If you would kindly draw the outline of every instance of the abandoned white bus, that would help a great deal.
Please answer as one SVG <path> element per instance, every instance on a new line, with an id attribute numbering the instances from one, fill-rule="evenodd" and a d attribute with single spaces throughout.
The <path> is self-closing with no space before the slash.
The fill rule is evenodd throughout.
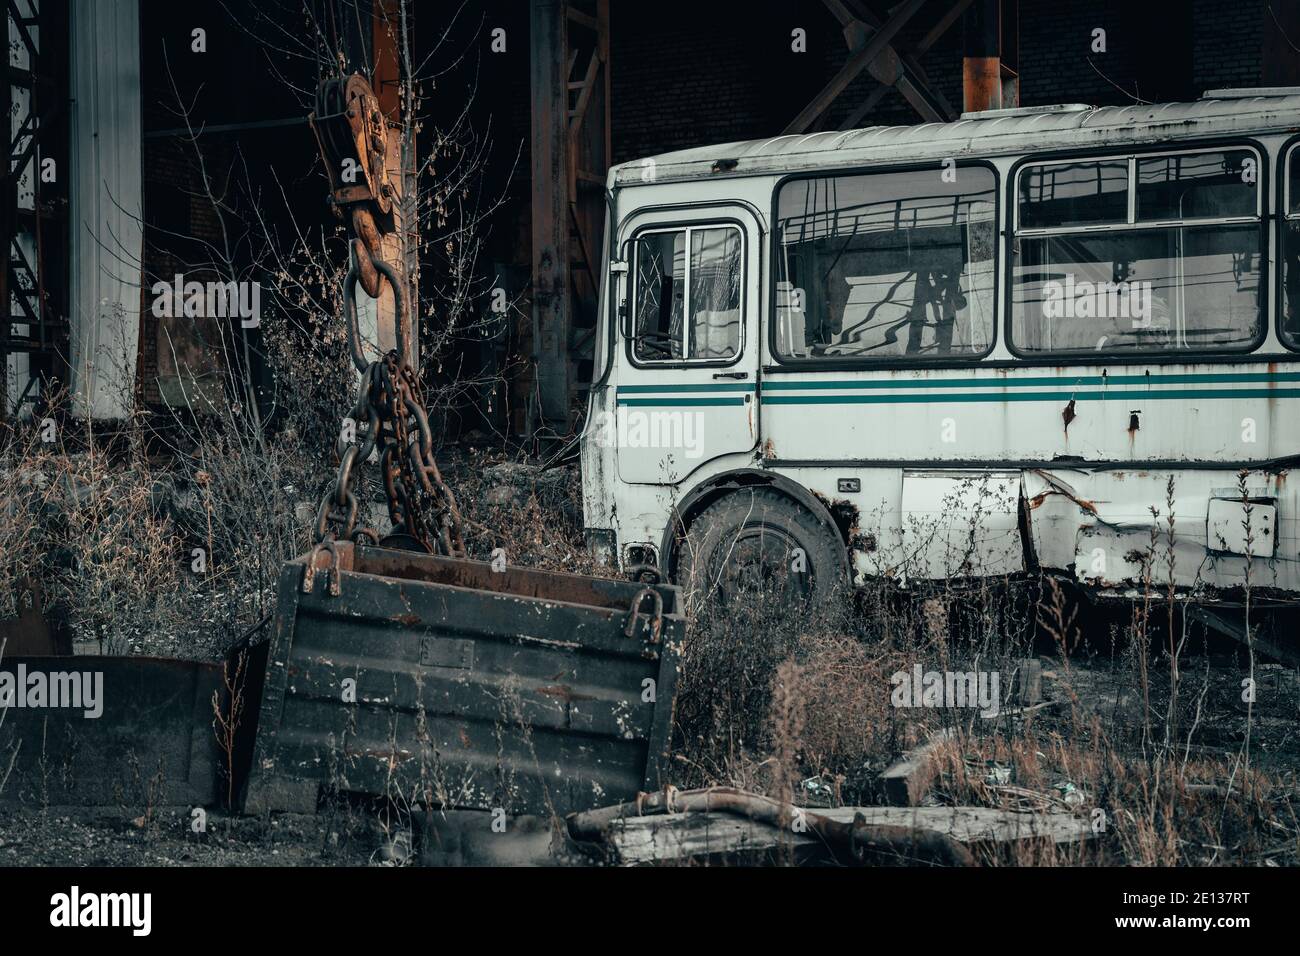
<path id="1" fill-rule="evenodd" d="M 791 568 L 811 595 L 876 574 L 911 580 L 1045 572 L 1069 577 L 1097 595 L 1133 594 L 1148 566 L 1161 591 L 1173 580 L 1188 598 L 1232 603 L 1248 584 L 1257 598 L 1293 601 L 1300 593 L 1300 489 L 1286 478 L 1300 449 L 1300 90 L 1218 90 L 1193 103 L 1108 108 L 1068 105 L 969 114 L 954 123 L 795 135 L 674 152 L 617 166 L 608 174 L 609 219 L 596 374 L 582 444 L 585 521 L 593 545 L 611 551 L 621 566 L 652 563 L 684 583 L 762 582 Z"/>

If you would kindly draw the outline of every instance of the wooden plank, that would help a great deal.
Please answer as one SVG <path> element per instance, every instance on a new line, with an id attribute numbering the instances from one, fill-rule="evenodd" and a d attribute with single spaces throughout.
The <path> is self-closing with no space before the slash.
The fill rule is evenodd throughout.
<path id="1" fill-rule="evenodd" d="M 1200 621 L 1207 627 L 1238 642 L 1244 647 L 1253 647 L 1255 652 L 1272 658 L 1292 668 L 1300 668 L 1300 650 L 1277 641 L 1259 625 L 1254 626 L 1248 636 L 1243 622 L 1237 619 L 1202 606 L 1194 606 L 1189 609 L 1190 616 Z"/>
<path id="2" fill-rule="evenodd" d="M 627 819 L 611 829 L 608 842 L 617 863 L 630 866 L 716 855 L 727 855 L 750 852 L 767 852 L 785 845 L 796 847 L 810 846 L 817 841 L 811 835 L 777 831 L 774 827 L 728 814 L 689 813 Z"/>
<path id="3" fill-rule="evenodd" d="M 1020 663 L 1017 677 L 1018 703 L 1024 707 L 1030 707 L 1039 703 L 1042 699 L 1042 671 L 1041 662 L 1036 658 L 1025 658 Z"/>
<path id="4" fill-rule="evenodd" d="M 1072 843 L 1090 839 L 1093 834 L 1087 818 L 1064 811 L 1032 813 L 984 807 L 959 806 L 955 807 L 850 807 L 817 811 L 820 815 L 839 821 L 852 821 L 856 813 L 862 813 L 869 825 L 900 826 L 943 833 L 965 844 L 986 842 L 1009 843 L 1034 839 L 1046 839 L 1056 843 Z"/>
<path id="5" fill-rule="evenodd" d="M 817 846 L 821 842 L 811 834 L 783 830 L 733 814 L 717 813 L 681 813 L 628 818 L 611 825 L 607 841 L 618 863 L 625 865 L 640 865 L 705 856 L 771 852 L 785 848 L 796 850 Z M 981 843 L 1006 844 L 1029 840 L 1042 840 L 1060 844 L 1081 842 L 1094 836 L 1086 819 L 1063 812 L 1035 814 L 979 807 L 849 807 L 816 811 L 819 815 L 849 823 L 860 812 L 870 825 L 894 826 L 943 833 L 964 844 Z"/>

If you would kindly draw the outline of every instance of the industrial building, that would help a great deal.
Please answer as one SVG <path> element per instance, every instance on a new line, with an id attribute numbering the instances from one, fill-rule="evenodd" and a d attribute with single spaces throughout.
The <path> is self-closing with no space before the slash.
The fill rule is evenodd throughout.
<path id="1" fill-rule="evenodd" d="M 178 5 L 152 0 L 13 0 L 7 8 L 11 56 L 4 89 L 11 116 L 10 159 L 0 206 L 9 264 L 0 281 L 10 312 L 0 333 L 2 419 L 23 420 L 66 390 L 65 413 L 112 421 L 137 409 L 202 408 L 239 399 L 272 408 L 273 380 L 257 323 L 156 314 L 153 290 L 158 282 L 258 281 L 268 315 L 291 313 L 296 306 L 268 273 L 268 236 L 338 231 L 324 199 L 328 189 L 307 117 L 323 65 L 309 54 L 313 37 L 347 51 L 344 68 L 370 77 L 390 126 L 400 126 L 404 48 L 426 51 L 417 66 L 419 132 L 403 157 L 394 145 L 390 173 L 401 179 L 439 149 L 437 129 L 472 126 L 482 149 L 481 186 L 493 197 L 471 308 L 487 315 L 502 289 L 510 305 L 492 335 L 468 335 L 443 344 L 437 368 L 484 383 L 457 393 L 447 434 L 482 426 L 515 437 L 570 434 L 589 378 L 607 169 L 612 164 L 677 148 L 814 131 L 945 121 L 964 112 L 1075 101 L 1104 105 L 1196 99 L 1205 89 L 1300 84 L 1300 7 L 1266 0 L 1122 3 L 1117 0 L 838 0 L 709 5 L 671 0 L 648 4 L 600 0 L 480 0 L 447 13 L 440 5 L 396 0 L 285 0 L 236 17 L 217 0 Z M 420 221 L 405 223 L 403 272 L 413 295 L 439 271 Z M 370 317 L 384 343 L 393 341 L 391 301 Z"/>

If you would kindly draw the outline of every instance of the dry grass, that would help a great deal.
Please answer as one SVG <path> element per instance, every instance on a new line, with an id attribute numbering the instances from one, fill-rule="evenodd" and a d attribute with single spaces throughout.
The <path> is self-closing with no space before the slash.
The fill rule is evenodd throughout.
<path id="1" fill-rule="evenodd" d="M 1294 674 L 1209 646 L 1190 629 L 1165 583 L 1175 524 L 1165 516 L 1146 557 L 1145 597 L 1121 612 L 1101 616 L 1056 581 L 980 577 L 968 551 L 952 556 L 959 575 L 902 589 L 884 578 L 812 616 L 766 605 L 694 610 L 680 675 L 675 754 L 679 787 L 728 784 L 798 803 L 868 804 L 880 801 L 876 776 L 900 754 L 944 728 L 954 736 L 939 752 L 928 800 L 939 805 L 1068 810 L 1086 818 L 1099 832 L 1089 844 L 1064 847 L 1024 846 L 989 863 L 1284 864 L 1300 861 L 1300 827 L 1295 814 L 1300 748 L 1295 729 L 1300 706 Z M 34 427 L 8 434 L 0 452 L 0 594 L 10 594 L 16 577 L 35 576 L 79 640 L 98 642 L 107 652 L 219 658 L 236 637 L 271 611 L 280 563 L 310 545 L 302 508 L 312 509 L 333 474 L 322 423 L 342 419 L 346 398 L 325 387 L 288 387 L 337 374 L 336 356 L 305 351 L 295 366 L 286 341 L 280 425 L 269 440 L 233 411 L 205 421 L 175 422 L 166 442 L 143 413 L 104 436 L 66 424 L 52 444 Z M 440 453 L 467 520 L 471 556 L 487 561 L 499 547 L 510 564 L 573 572 L 613 574 L 594 565 L 583 544 L 578 476 L 573 466 L 542 473 L 496 450 L 444 449 Z M 893 707 L 890 676 L 910 669 L 998 672 L 1003 699 L 1015 688 L 1021 660 L 1039 657 L 1050 707 L 986 720 L 973 709 Z M 1241 676 L 1255 677 L 1262 691 L 1255 701 L 1241 701 Z M 194 571 L 194 548 L 203 549 L 207 570 Z M 904 570 L 910 556 L 881 557 Z"/>
<path id="2" fill-rule="evenodd" d="M 875 553 L 875 560 L 911 582 L 904 590 L 883 576 L 834 606 L 810 615 L 779 607 L 700 608 L 693 618 L 679 686 L 677 749 L 683 787 L 716 784 L 746 787 L 795 804 L 869 805 L 883 801 L 877 774 L 906 751 L 944 731 L 951 737 L 937 749 L 927 803 L 1073 813 L 1086 821 L 1095 839 L 1074 845 L 1018 844 L 1014 852 L 986 855 L 986 862 L 1007 864 L 1274 865 L 1300 863 L 1300 831 L 1295 814 L 1300 766 L 1300 679 L 1275 664 L 1264 670 L 1248 650 L 1213 642 L 1191 626 L 1173 585 L 1172 547 L 1178 533 L 1169 487 L 1167 508 L 1155 512 L 1142 597 L 1128 605 L 1091 606 L 1068 584 L 1047 576 L 1027 579 L 984 573 L 974 543 L 982 496 L 977 487 L 969 535 L 919 527 L 913 553 Z M 920 664 L 923 671 L 979 671 L 1000 675 L 1001 715 L 987 719 L 975 708 L 894 706 L 890 677 Z M 1023 661 L 1039 660 L 1046 705 L 1017 714 Z M 919 555 L 946 548 L 951 576 L 932 582 L 917 573 Z M 1243 702 L 1242 680 L 1256 681 L 1257 698 Z M 877 541 L 899 540 L 881 527 Z"/>

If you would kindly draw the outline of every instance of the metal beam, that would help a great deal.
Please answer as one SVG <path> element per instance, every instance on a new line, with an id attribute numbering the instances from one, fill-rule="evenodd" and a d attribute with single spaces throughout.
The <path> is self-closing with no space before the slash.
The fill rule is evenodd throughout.
<path id="1" fill-rule="evenodd" d="M 531 174 L 532 216 L 532 349 L 539 407 L 533 410 L 531 429 L 544 422 L 560 432 L 567 429 L 569 393 L 568 339 L 570 316 L 570 295 L 568 285 L 569 156 L 568 97 L 569 52 L 567 38 L 567 3 L 563 0 L 532 0 L 530 8 L 530 65 L 532 112 Z"/>
<path id="2" fill-rule="evenodd" d="M 418 274 L 419 227 L 417 171 L 419 167 L 413 116 L 403 117 L 401 90 L 405 81 L 401 29 L 412 30 L 413 9 L 402 10 L 399 0 L 373 0 L 371 25 L 373 77 L 372 85 L 379 107 L 388 125 L 386 167 L 388 182 L 398 190 L 394 200 L 394 231 L 380 238 L 385 260 L 395 264 L 407 304 L 401 316 L 396 314 L 395 302 L 388 291 L 381 293 L 379 309 L 386 337 L 390 329 L 394 332 L 393 345 L 399 340 L 396 334 L 400 323 L 400 338 L 407 346 L 406 362 L 413 368 L 420 368 L 420 318 Z"/>
<path id="3" fill-rule="evenodd" d="M 596 76 L 602 61 L 602 53 L 598 46 L 590 57 L 584 79 L 576 85 L 579 93 L 578 99 L 569 121 L 569 127 L 570 135 L 574 135 L 580 127 L 594 91 Z"/>
<path id="4" fill-rule="evenodd" d="M 62 105 L 66 100 L 66 62 L 67 34 L 58 27 L 67 23 L 67 4 L 59 0 L 30 0 L 31 17 L 23 16 L 14 0 L 6 0 L 3 17 L 18 38 L 13 51 L 16 60 L 0 78 L 0 100 L 18 121 L 8 140 L 8 158 L 0 172 L 0 296 L 0 422 L 27 401 L 48 401 L 56 380 L 66 379 L 68 325 L 66 313 L 66 195 L 64 183 L 44 184 L 35 157 L 51 158 L 66 166 Z M 21 353 L 26 357 L 18 363 L 17 402 L 11 409 L 9 401 L 8 356 Z M 18 178 L 26 171 L 31 189 L 31 207 L 18 205 Z"/>
<path id="5" fill-rule="evenodd" d="M 948 31 L 963 14 L 973 0 L 958 0 L 949 10 L 922 39 L 917 45 L 916 50 L 917 55 L 924 55 L 937 40 Z"/>
<path id="6" fill-rule="evenodd" d="M 899 51 L 904 75 L 915 92 L 915 96 L 925 99 L 927 107 L 944 121 L 956 118 L 956 113 L 937 87 L 933 86 L 926 71 L 919 59 L 956 23 L 972 0 L 957 0 L 916 45 L 912 51 Z M 879 27 L 879 23 L 859 0 L 848 0 L 855 9 L 859 9 L 873 26 Z M 917 106 L 919 112 L 926 116 L 926 109 Z"/>
<path id="7" fill-rule="evenodd" d="M 906 0 L 863 47 L 851 56 L 845 65 L 784 130 L 786 134 L 806 132 L 812 124 L 868 65 L 889 46 L 894 37 L 919 10 L 926 0 Z"/>
<path id="8" fill-rule="evenodd" d="M 955 112 L 940 91 L 931 85 L 927 73 L 919 60 L 958 19 L 972 0 L 958 0 L 910 52 L 887 48 L 897 56 L 891 76 L 878 67 L 879 58 L 867 67 L 882 85 L 873 90 L 839 127 L 846 130 L 857 127 L 865 116 L 884 96 L 890 88 L 896 88 L 927 122 L 944 122 L 955 118 Z M 851 47 L 855 45 L 853 37 L 865 28 L 879 30 L 882 26 L 880 19 L 860 0 L 823 0 L 840 22 Z"/>
<path id="9" fill-rule="evenodd" d="M 178 127 L 146 131 L 141 135 L 144 140 L 183 136 L 186 137 L 245 131 L 268 128 L 276 128 L 307 125 L 308 121 L 306 117 L 293 117 L 283 119 L 212 125 L 201 125 L 193 128 L 185 127 Z"/>

